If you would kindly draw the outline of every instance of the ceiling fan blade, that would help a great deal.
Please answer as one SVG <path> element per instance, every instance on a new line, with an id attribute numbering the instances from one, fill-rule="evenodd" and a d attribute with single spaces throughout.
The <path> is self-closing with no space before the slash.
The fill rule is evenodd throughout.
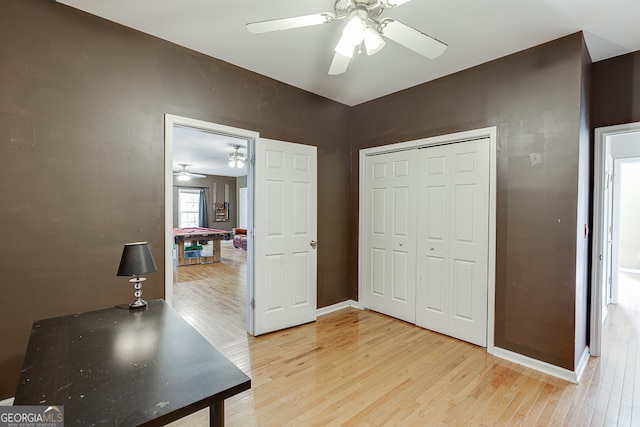
<path id="1" fill-rule="evenodd" d="M 279 19 L 250 23 L 247 24 L 247 30 L 252 33 L 257 34 L 303 27 L 328 23 L 335 19 L 335 14 L 327 12 L 316 14 Z"/>
<path id="2" fill-rule="evenodd" d="M 390 8 L 398 6 L 406 3 L 412 0 L 385 0 L 384 3 L 385 7 Z"/>
<path id="3" fill-rule="evenodd" d="M 328 74 L 332 75 L 336 75 L 344 73 L 347 69 L 351 58 L 340 53 L 336 51 L 331 64 Z"/>
<path id="4" fill-rule="evenodd" d="M 187 172 L 187 175 L 192 178 L 206 178 L 206 175 L 199 174 Z"/>
<path id="5" fill-rule="evenodd" d="M 444 43 L 422 32 L 390 18 L 387 18 L 380 22 L 380 31 L 382 35 L 430 59 L 434 59 L 444 53 L 448 46 Z"/>

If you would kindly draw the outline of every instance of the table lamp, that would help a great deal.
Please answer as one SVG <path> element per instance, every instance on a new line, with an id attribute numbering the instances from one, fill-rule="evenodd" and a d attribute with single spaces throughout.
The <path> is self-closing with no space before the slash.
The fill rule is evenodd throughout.
<path id="1" fill-rule="evenodd" d="M 118 271 L 116 276 L 135 276 L 128 281 L 134 283 L 135 292 L 134 293 L 136 299 L 129 305 L 130 309 L 147 307 L 147 302 L 141 298 L 142 292 L 142 283 L 147 278 L 140 278 L 140 275 L 157 271 L 157 266 L 150 250 L 148 242 L 138 242 L 134 243 L 125 243 Z"/>

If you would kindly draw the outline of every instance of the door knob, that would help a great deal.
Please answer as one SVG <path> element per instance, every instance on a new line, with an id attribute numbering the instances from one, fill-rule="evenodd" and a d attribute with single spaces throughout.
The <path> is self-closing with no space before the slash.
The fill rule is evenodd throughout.
<path id="1" fill-rule="evenodd" d="M 317 247 L 317 242 L 314 240 L 313 239 L 310 243 L 310 246 L 314 249 L 318 248 Z"/>
<path id="2" fill-rule="evenodd" d="M 430 246 L 430 250 L 433 251 L 435 249 L 434 246 Z"/>

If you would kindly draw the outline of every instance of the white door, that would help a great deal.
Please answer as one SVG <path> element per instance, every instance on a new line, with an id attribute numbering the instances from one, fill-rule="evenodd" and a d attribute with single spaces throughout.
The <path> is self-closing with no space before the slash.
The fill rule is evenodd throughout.
<path id="1" fill-rule="evenodd" d="M 238 194 L 239 194 L 238 199 L 238 227 L 246 229 L 248 228 L 248 187 L 240 187 Z"/>
<path id="2" fill-rule="evenodd" d="M 364 238 L 365 264 L 365 307 L 412 323 L 415 322 L 415 204 L 413 160 L 416 150 L 370 156 L 366 160 L 365 189 L 365 234 Z"/>
<path id="3" fill-rule="evenodd" d="M 418 179 L 417 261 L 416 320 L 417 325 L 482 346 L 487 346 L 488 241 L 489 217 L 489 140 L 485 139 L 428 148 L 421 150 L 417 168 L 421 173 Z"/>
<path id="4" fill-rule="evenodd" d="M 255 160 L 255 200 L 254 243 L 255 265 L 253 301 L 254 336 L 314 321 L 316 317 L 317 303 L 316 281 L 317 263 L 316 241 L 317 237 L 317 158 L 316 147 L 259 138 L 256 143 Z"/>

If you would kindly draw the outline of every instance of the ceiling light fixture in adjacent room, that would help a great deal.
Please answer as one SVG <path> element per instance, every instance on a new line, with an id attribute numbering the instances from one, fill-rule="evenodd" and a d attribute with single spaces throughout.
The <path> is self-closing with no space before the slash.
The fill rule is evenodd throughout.
<path id="1" fill-rule="evenodd" d="M 234 168 L 242 168 L 247 160 L 246 155 L 242 153 L 238 152 L 241 147 L 240 145 L 236 145 L 235 147 L 235 151 L 229 154 L 229 167 Z"/>
<path id="2" fill-rule="evenodd" d="M 186 168 L 189 164 L 179 164 L 180 167 L 181 165 L 181 170 L 180 170 L 173 172 L 173 175 L 180 181 L 189 181 L 193 178 L 205 178 L 205 175 L 193 173 L 189 172 Z"/>

